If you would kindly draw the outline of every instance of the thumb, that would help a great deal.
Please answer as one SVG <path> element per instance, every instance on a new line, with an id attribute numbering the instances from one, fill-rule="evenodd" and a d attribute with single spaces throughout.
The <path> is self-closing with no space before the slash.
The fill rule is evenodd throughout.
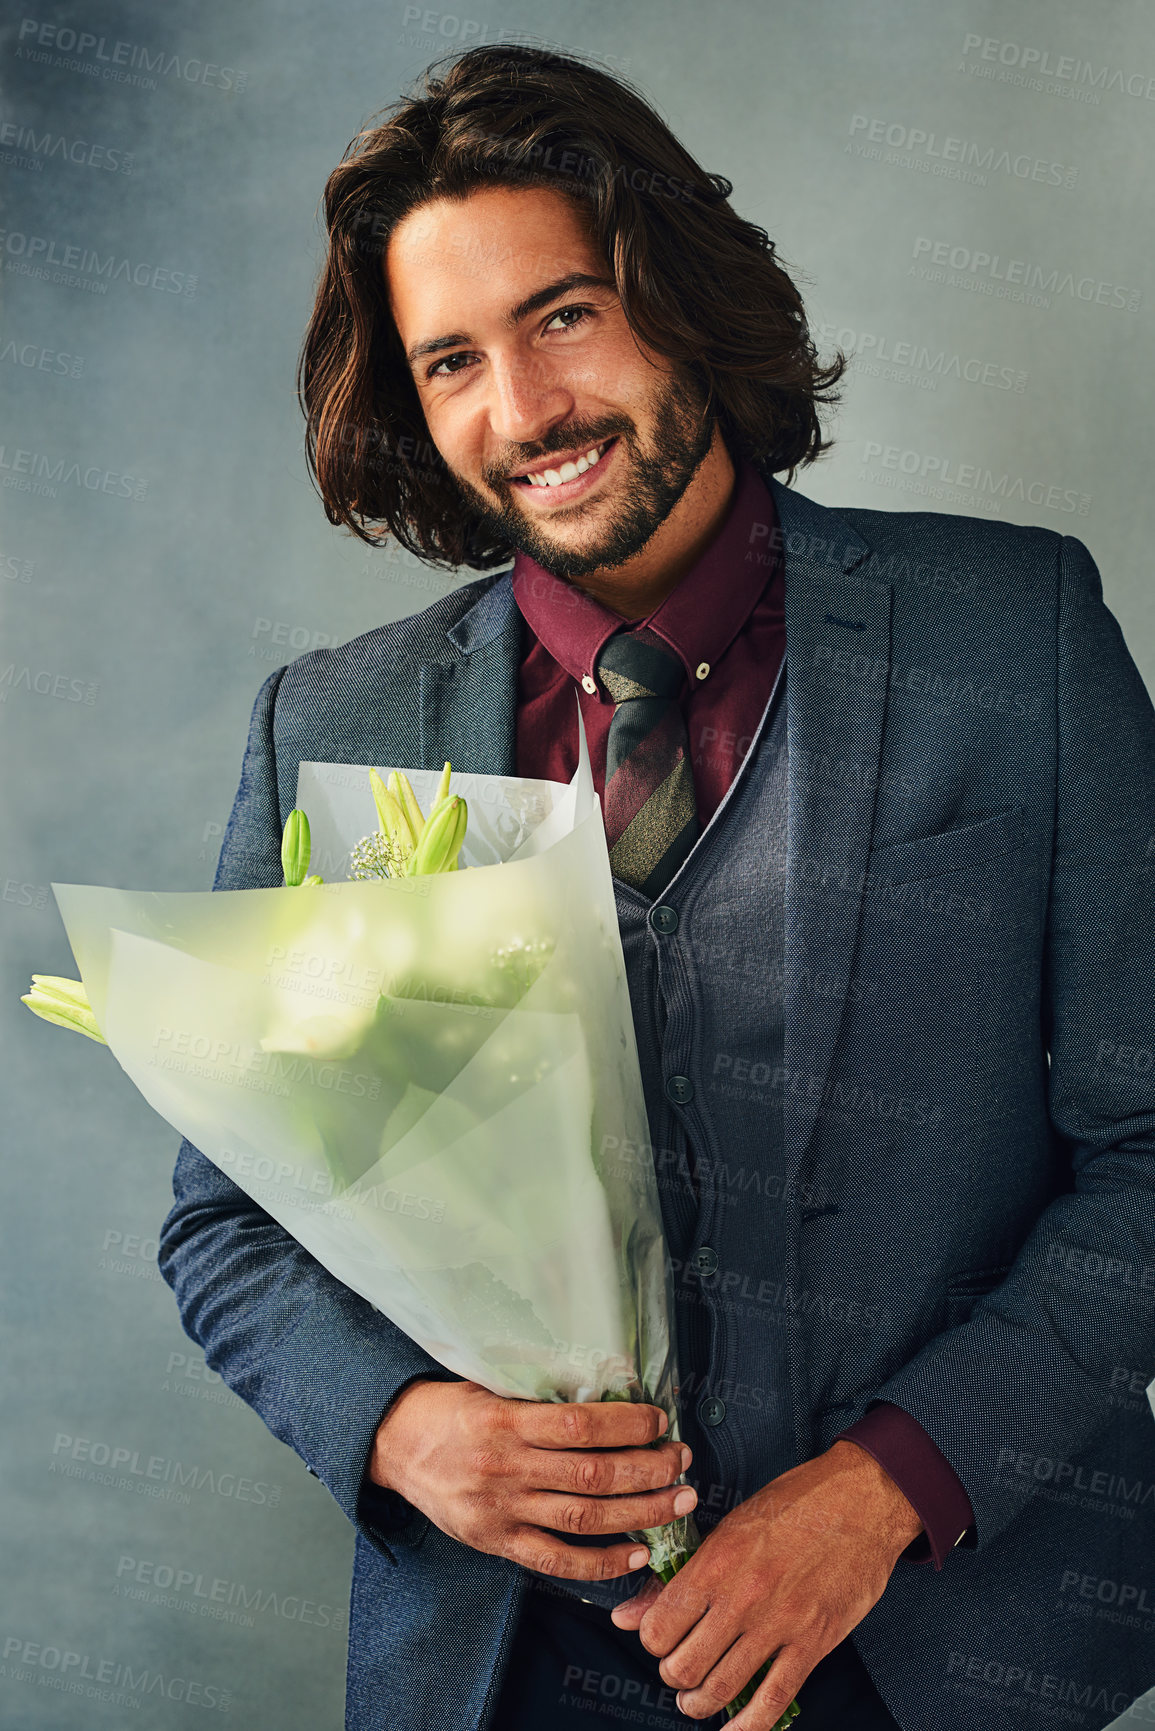
<path id="1" fill-rule="evenodd" d="M 636 1595 L 612 1608 L 611 1619 L 618 1628 L 637 1630 L 645 1614 L 656 1601 L 663 1590 L 664 1584 L 659 1576 L 651 1572 L 648 1580 Z"/>

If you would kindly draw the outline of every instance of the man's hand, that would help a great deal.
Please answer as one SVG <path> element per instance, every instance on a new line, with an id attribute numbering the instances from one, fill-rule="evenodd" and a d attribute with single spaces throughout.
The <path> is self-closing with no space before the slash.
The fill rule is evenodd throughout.
<path id="1" fill-rule="evenodd" d="M 690 1718 L 706 1718 L 732 1701 L 768 1657 L 778 1655 L 749 1705 L 731 1723 L 734 1731 L 770 1731 L 818 1662 L 854 1628 L 880 1598 L 900 1553 L 922 1532 L 922 1521 L 898 1487 L 866 1451 L 843 1438 L 818 1458 L 788 1471 L 725 1516 L 674 1578 L 665 1586 L 654 1576 L 639 1594 L 610 1613 L 617 1627 L 638 1629 L 643 1647 L 659 1658 L 662 1680 L 678 1690 L 678 1707 Z"/>
<path id="2" fill-rule="evenodd" d="M 471 1381 L 420 1380 L 409 1385 L 393 1402 L 378 1429 L 367 1470 L 367 1478 L 406 1497 L 446 1534 L 475 1548 L 555 1576 L 578 1580 L 604 1580 L 624 1575 L 648 1562 L 648 1551 L 631 1541 L 589 1547 L 566 1544 L 556 1533 L 615 1534 L 663 1525 L 696 1504 L 696 1493 L 686 1485 L 670 1488 L 692 1458 L 688 1446 L 671 1441 L 649 1448 L 667 1426 L 666 1415 L 656 1406 L 623 1402 L 556 1403 L 502 1398 Z"/>

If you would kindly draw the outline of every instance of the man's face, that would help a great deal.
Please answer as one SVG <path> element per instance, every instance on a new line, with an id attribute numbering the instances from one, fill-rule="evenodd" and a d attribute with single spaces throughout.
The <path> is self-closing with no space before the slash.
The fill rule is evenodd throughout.
<path id="1" fill-rule="evenodd" d="M 560 577 L 577 578 L 622 565 L 645 545 L 685 490 L 710 448 L 714 420 L 694 379 L 637 343 L 627 324 L 609 269 L 574 202 L 546 188 L 480 189 L 462 200 L 438 199 L 411 212 L 390 237 L 384 264 L 391 305 L 432 438 L 467 500 L 493 531 Z"/>

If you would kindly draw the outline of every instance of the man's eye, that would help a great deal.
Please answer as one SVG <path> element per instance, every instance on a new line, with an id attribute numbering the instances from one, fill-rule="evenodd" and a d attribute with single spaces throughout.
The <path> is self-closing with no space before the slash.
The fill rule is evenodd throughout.
<path id="1" fill-rule="evenodd" d="M 438 359 L 428 367 L 426 377 L 451 377 L 463 370 L 473 362 L 474 356 L 465 350 Z M 547 332 L 559 320 L 564 321 L 559 328 L 563 331 L 572 330 L 589 317 L 594 309 L 583 305 L 570 305 L 557 310 L 547 321 L 544 328 Z"/>
<path id="2" fill-rule="evenodd" d="M 427 373 L 427 377 L 442 376 L 450 376 L 463 369 L 453 363 L 469 361 L 471 357 L 465 352 L 459 352 L 439 359 L 430 366 Z M 444 373 L 439 372 L 442 367 L 449 369 Z"/>
<path id="3" fill-rule="evenodd" d="M 583 319 L 587 317 L 591 309 L 584 306 L 572 305 L 560 309 L 548 320 L 545 328 L 547 331 L 556 319 L 568 319 L 573 314 L 572 322 L 562 325 L 562 329 L 572 329 Z"/>

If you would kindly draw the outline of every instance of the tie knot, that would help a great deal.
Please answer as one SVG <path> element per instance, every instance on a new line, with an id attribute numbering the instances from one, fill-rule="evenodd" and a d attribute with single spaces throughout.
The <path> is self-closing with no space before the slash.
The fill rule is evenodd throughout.
<path id="1" fill-rule="evenodd" d="M 607 640 L 596 660 L 596 670 L 615 704 L 638 698 L 660 698 L 671 700 L 678 696 L 685 677 L 682 663 L 654 632 L 644 626 L 633 630 L 619 631 Z"/>

